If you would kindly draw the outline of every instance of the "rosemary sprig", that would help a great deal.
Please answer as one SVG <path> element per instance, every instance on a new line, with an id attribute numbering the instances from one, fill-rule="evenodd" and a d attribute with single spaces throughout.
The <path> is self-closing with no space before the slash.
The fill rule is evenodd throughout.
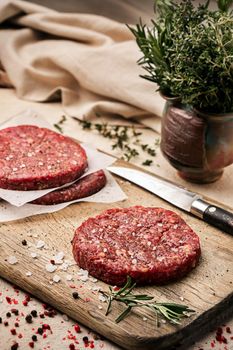
<path id="1" fill-rule="evenodd" d="M 154 145 L 144 144 L 141 139 L 142 132 L 136 130 L 135 126 L 131 125 L 127 126 L 123 125 L 113 125 L 106 123 L 93 123 L 89 121 L 83 120 L 78 120 L 84 130 L 92 130 L 97 131 L 101 135 L 106 138 L 112 140 L 112 149 L 119 149 L 123 153 L 122 159 L 129 161 L 135 157 L 139 156 L 139 151 L 140 149 L 150 157 L 156 157 L 156 150 L 159 145 L 159 139 L 156 139 Z M 147 159 L 141 164 L 144 165 L 149 166 L 153 163 L 153 159 Z"/>
<path id="2" fill-rule="evenodd" d="M 151 310 L 155 313 L 157 326 L 158 324 L 158 316 L 162 316 L 172 324 L 180 324 L 182 319 L 189 316 L 187 315 L 190 313 L 196 312 L 185 305 L 172 303 L 158 303 L 154 301 L 154 297 L 146 294 L 133 294 L 132 291 L 136 287 L 136 283 L 133 283 L 131 277 L 128 276 L 126 284 L 120 289 L 115 292 L 111 286 L 109 286 L 109 293 L 101 292 L 108 300 L 108 304 L 106 312 L 106 316 L 110 313 L 112 306 L 112 302 L 114 301 L 125 304 L 126 306 L 125 310 L 116 318 L 115 322 L 118 323 L 124 319 L 131 311 L 134 307 L 141 307 L 146 308 Z"/>

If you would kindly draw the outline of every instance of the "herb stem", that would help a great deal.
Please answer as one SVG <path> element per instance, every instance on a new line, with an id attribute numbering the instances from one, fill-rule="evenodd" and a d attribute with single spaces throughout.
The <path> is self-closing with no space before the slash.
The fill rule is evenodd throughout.
<path id="1" fill-rule="evenodd" d="M 115 291 L 109 286 L 110 293 L 100 292 L 108 299 L 108 304 L 106 312 L 106 316 L 110 313 L 113 301 L 115 301 L 126 305 L 126 309 L 116 318 L 115 322 L 117 323 L 123 320 L 131 311 L 134 307 L 145 308 L 150 309 L 155 314 L 156 318 L 156 323 L 158 326 L 158 315 L 163 317 L 173 324 L 180 324 L 182 319 L 189 316 L 187 314 L 195 311 L 191 309 L 186 305 L 171 303 L 158 303 L 154 301 L 154 297 L 144 294 L 132 294 L 133 289 L 136 287 L 136 283 L 132 283 L 132 280 L 128 275 L 126 284 L 122 288 L 117 291 Z"/>

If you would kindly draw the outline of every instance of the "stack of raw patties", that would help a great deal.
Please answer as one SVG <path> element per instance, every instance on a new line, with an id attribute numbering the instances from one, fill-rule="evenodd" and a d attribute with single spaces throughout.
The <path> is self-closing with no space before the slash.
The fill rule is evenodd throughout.
<path id="1" fill-rule="evenodd" d="M 81 177 L 85 172 L 88 167 L 88 162 L 85 150 L 76 142 L 68 137 L 62 135 L 48 129 L 32 125 L 20 125 L 18 126 L 10 127 L 0 130 L 0 188 L 9 190 L 24 191 L 29 191 L 49 189 L 56 189 L 32 201 L 31 203 L 47 205 L 62 203 L 71 201 L 90 196 L 99 191 L 106 185 L 106 177 L 103 170 L 96 171 L 88 175 Z"/>

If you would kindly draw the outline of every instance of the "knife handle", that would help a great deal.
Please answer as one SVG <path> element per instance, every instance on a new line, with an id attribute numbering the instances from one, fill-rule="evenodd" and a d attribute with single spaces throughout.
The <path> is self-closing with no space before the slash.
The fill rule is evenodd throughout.
<path id="1" fill-rule="evenodd" d="M 233 214 L 229 212 L 228 211 L 218 207 L 217 206 L 209 205 L 207 209 L 204 211 L 203 216 L 203 220 L 211 225 L 215 226 L 216 227 L 225 232 L 233 235 Z"/>
<path id="2" fill-rule="evenodd" d="M 195 215 L 201 218 L 206 222 L 211 225 L 216 227 L 225 232 L 233 235 L 233 213 L 230 212 L 214 205 L 212 205 L 205 201 L 200 199 L 196 199 L 192 204 L 191 212 Z"/>

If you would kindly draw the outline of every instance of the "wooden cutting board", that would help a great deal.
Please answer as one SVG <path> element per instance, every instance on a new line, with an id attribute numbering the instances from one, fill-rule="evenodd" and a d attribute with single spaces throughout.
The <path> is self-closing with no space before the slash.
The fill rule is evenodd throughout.
<path id="1" fill-rule="evenodd" d="M 178 342 L 183 342 L 207 331 L 228 314 L 232 313 L 233 303 L 233 237 L 222 232 L 183 212 L 169 205 L 164 201 L 132 184 L 118 178 L 118 182 L 128 196 L 127 201 L 109 204 L 78 203 L 53 214 L 41 215 L 0 225 L 0 276 L 17 285 L 87 326 L 127 349 L 155 350 L 169 349 Z M 122 305 L 115 304 L 109 316 L 105 317 L 106 303 L 100 302 L 98 292 L 93 290 L 97 285 L 104 291 L 108 291 L 108 286 L 101 282 L 94 283 L 90 279 L 86 282 L 78 281 L 78 274 L 79 268 L 75 265 L 69 267 L 67 271 L 58 270 L 54 273 L 50 273 L 45 270 L 45 266 L 56 253 L 62 250 L 65 254 L 65 258 L 73 262 L 71 244 L 75 228 L 88 217 L 93 216 L 110 207 L 127 207 L 132 205 L 157 206 L 173 210 L 182 216 L 185 220 L 200 236 L 202 251 L 200 263 L 187 277 L 178 282 L 161 287 L 144 287 L 137 290 L 154 296 L 157 301 L 169 301 L 179 303 L 184 303 L 196 311 L 195 315 L 188 318 L 179 326 L 161 323 L 160 327 L 156 327 L 155 316 L 149 311 L 144 313 L 140 310 L 131 313 L 128 317 L 118 324 L 114 321 L 116 317 L 123 309 Z M 17 256 L 18 264 L 11 265 L 6 261 L 10 255 Z M 46 247 L 40 250 L 36 249 L 35 245 L 38 240 L 45 241 Z M 61 277 L 61 282 L 51 284 L 52 279 L 55 273 Z M 71 296 L 74 291 L 78 292 L 81 298 L 76 300 Z M 68 274 L 74 276 L 74 280 L 70 282 L 66 278 Z M 31 257 L 32 251 L 38 254 L 37 260 Z M 28 242 L 27 246 L 22 245 L 23 238 Z M 25 276 L 28 271 L 33 272 L 30 277 Z M 144 315 L 148 320 L 142 320 Z"/>

